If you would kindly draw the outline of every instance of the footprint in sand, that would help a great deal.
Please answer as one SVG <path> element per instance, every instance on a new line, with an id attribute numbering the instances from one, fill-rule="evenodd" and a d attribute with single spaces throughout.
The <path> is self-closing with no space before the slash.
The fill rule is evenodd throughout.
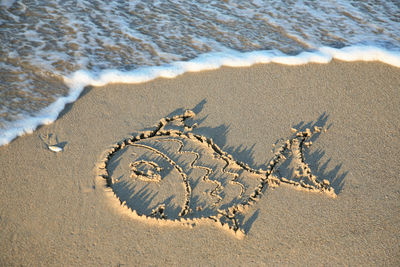
<path id="1" fill-rule="evenodd" d="M 305 160 L 304 150 L 311 145 L 310 139 L 321 131 L 320 127 L 298 131 L 292 128 L 292 137 L 283 142 L 276 150 L 274 157 L 262 168 L 254 169 L 247 164 L 234 159 L 233 156 L 224 151 L 210 138 L 195 133 L 194 127 L 186 125 L 187 119 L 195 117 L 194 111 L 187 110 L 183 114 L 171 117 L 162 118 L 153 130 L 141 132 L 136 136 L 129 137 L 117 143 L 107 150 L 96 168 L 99 177 L 104 178 L 114 197 L 130 215 L 139 220 L 164 225 L 184 225 L 191 226 L 207 223 L 213 223 L 233 233 L 240 238 L 245 234 L 242 228 L 244 215 L 258 200 L 268 187 L 274 187 L 284 184 L 300 190 L 312 192 L 320 192 L 332 197 L 337 196 L 327 180 L 319 180 L 312 172 Z M 280 168 L 284 162 L 290 162 L 294 175 L 292 179 L 282 177 Z"/>

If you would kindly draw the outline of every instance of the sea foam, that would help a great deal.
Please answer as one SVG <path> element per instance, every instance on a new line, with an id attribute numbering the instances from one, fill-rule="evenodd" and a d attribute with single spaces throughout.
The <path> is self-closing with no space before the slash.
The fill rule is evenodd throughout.
<path id="1" fill-rule="evenodd" d="M 0 130 L 0 146 L 7 144 L 17 137 L 27 133 L 31 133 L 40 125 L 45 125 L 54 122 L 66 104 L 76 101 L 83 89 L 87 86 L 103 86 L 112 83 L 143 83 L 160 77 L 165 78 L 173 78 L 186 72 L 195 72 L 218 69 L 223 66 L 232 67 L 246 67 L 257 64 L 277 63 L 287 65 L 299 65 L 311 63 L 327 64 L 333 59 L 351 62 L 354 61 L 377 61 L 397 67 L 400 67 L 400 52 L 392 51 L 372 46 L 350 46 L 339 49 L 330 47 L 322 47 L 317 50 L 310 52 L 303 52 L 297 55 L 288 55 L 276 50 L 269 50 L 246 52 L 240 52 L 232 50 L 227 50 L 223 52 L 215 52 L 203 54 L 189 61 L 177 61 L 166 65 L 150 67 L 141 67 L 131 71 L 122 71 L 109 69 L 97 73 L 81 70 L 75 72 L 68 76 L 64 76 L 64 82 L 70 89 L 69 93 L 66 97 L 61 97 L 34 116 L 26 116 L 22 119 L 5 124 L 5 128 Z"/>

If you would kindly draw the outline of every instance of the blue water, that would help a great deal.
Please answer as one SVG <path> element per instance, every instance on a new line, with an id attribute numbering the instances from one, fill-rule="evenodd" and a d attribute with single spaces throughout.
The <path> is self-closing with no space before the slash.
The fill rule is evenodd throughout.
<path id="1" fill-rule="evenodd" d="M 174 77 L 185 72 L 219 68 L 223 65 L 232 66 L 247 66 L 257 63 L 277 62 L 290 65 L 305 64 L 312 62 L 327 63 L 333 58 L 350 61 L 361 60 L 375 60 L 400 67 L 400 1 L 183 1 L 65 1 L 27 1 L 1 0 L 0 5 L 0 145 L 7 144 L 15 137 L 34 130 L 39 125 L 53 122 L 66 104 L 75 101 L 84 87 L 88 85 L 102 85 L 113 82 L 139 83 L 159 77 Z"/>

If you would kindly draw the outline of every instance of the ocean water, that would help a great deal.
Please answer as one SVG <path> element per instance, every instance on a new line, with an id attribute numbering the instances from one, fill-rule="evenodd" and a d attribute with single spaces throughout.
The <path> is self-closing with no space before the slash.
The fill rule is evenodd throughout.
<path id="1" fill-rule="evenodd" d="M 228 0 L 222 1 L 183 1 L 161 0 L 157 1 L 93 0 L 25 0 L 0 0 L 0 145 L 7 144 L 17 136 L 33 131 L 38 125 L 52 123 L 67 103 L 75 101 L 85 86 L 119 82 L 138 83 L 161 77 L 174 77 L 185 72 L 215 69 L 223 66 L 249 66 L 256 63 L 277 62 L 290 65 L 305 64 L 310 62 L 327 63 L 334 58 L 348 61 L 363 60 L 377 60 L 400 68 L 400 1 L 344 1 L 299 1 Z"/>

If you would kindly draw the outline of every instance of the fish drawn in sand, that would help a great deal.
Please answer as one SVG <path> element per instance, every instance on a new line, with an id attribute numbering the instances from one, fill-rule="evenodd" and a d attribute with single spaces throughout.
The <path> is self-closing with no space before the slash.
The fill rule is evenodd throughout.
<path id="1" fill-rule="evenodd" d="M 166 225 L 181 225 L 192 226 L 211 223 L 229 231 L 239 238 L 244 236 L 241 222 L 245 214 L 260 198 L 268 187 L 276 187 L 280 185 L 287 185 L 299 190 L 323 193 L 331 197 L 337 197 L 328 180 L 320 180 L 315 176 L 306 162 L 304 150 L 312 144 L 311 137 L 322 131 L 321 127 L 299 131 L 292 129 L 293 135 L 278 147 L 273 157 L 263 168 L 255 169 L 244 163 L 233 158 L 233 156 L 222 150 L 211 138 L 195 133 L 194 126 L 187 125 L 187 120 L 196 116 L 192 110 L 186 110 L 183 114 L 161 119 L 153 130 L 144 131 L 135 136 L 127 137 L 104 152 L 102 159 L 96 166 L 98 176 L 105 179 L 110 194 L 130 216 L 141 221 Z M 295 179 L 283 178 L 278 168 L 290 158 Z"/>

